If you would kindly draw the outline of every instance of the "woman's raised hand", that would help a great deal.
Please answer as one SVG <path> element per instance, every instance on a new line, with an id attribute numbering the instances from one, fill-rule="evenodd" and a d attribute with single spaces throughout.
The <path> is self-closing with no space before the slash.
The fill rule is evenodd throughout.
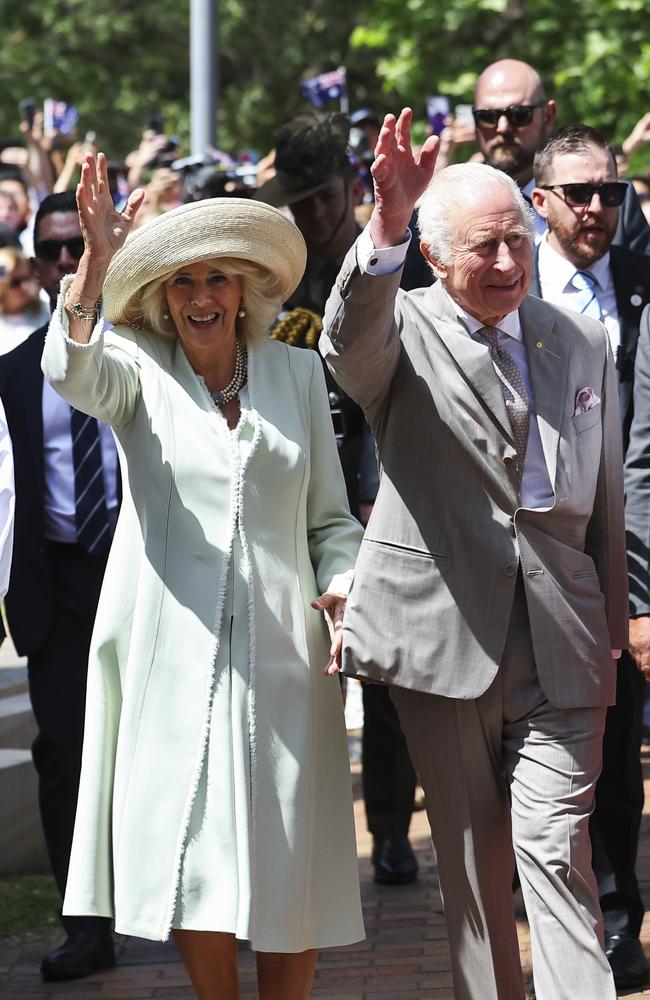
<path id="1" fill-rule="evenodd" d="M 81 178 L 76 190 L 76 194 L 81 226 L 87 253 L 97 260 L 109 260 L 123 245 L 132 226 L 135 216 L 143 201 L 145 193 L 142 189 L 137 189 L 130 194 L 124 210 L 120 212 L 115 209 L 109 187 L 106 157 L 101 151 L 96 157 L 91 154 L 85 156 L 81 171 Z"/>

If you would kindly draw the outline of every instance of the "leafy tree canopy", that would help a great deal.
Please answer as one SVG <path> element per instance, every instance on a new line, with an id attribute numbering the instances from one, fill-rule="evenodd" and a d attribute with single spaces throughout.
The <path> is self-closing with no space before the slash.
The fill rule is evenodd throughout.
<path id="1" fill-rule="evenodd" d="M 218 145 L 225 149 L 269 148 L 276 128 L 305 104 L 297 88 L 302 77 L 341 65 L 348 67 L 351 108 L 370 105 L 379 111 L 411 104 L 423 120 L 425 96 L 436 93 L 449 95 L 453 103 L 471 103 L 476 77 L 489 62 L 510 56 L 531 62 L 541 72 L 549 94 L 558 100 L 560 124 L 580 120 L 600 127 L 613 142 L 624 138 L 648 107 L 650 56 L 646 0 L 443 0 L 272 0 L 219 0 L 220 94 Z M 3 45 L 0 49 L 0 135 L 17 135 L 17 102 L 26 96 L 53 97 L 75 104 L 80 112 L 80 135 L 91 129 L 109 152 L 122 155 L 135 146 L 149 115 L 162 114 L 168 132 L 178 133 L 187 148 L 189 125 L 189 0 L 2 0 Z"/>

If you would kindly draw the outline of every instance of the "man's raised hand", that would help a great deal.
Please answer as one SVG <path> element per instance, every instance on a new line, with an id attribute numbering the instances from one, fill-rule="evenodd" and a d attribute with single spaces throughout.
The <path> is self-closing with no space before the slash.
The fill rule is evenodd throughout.
<path id="1" fill-rule="evenodd" d="M 415 205 L 428 185 L 433 175 L 439 144 L 438 137 L 431 136 L 425 142 L 418 156 L 414 156 L 411 144 L 412 109 L 404 108 L 398 119 L 389 114 L 385 117 L 375 149 L 375 159 L 371 168 L 375 192 L 375 204 L 370 223 L 370 231 L 375 247 L 395 246 L 402 241 Z"/>

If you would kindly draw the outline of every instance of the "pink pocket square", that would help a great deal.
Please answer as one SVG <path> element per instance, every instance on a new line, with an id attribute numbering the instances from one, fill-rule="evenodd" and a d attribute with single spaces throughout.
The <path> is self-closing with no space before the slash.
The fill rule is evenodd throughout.
<path id="1" fill-rule="evenodd" d="M 592 387 L 588 386 L 578 391 L 576 398 L 576 404 L 574 414 L 576 416 L 593 408 L 601 402 L 600 398 L 595 394 Z"/>

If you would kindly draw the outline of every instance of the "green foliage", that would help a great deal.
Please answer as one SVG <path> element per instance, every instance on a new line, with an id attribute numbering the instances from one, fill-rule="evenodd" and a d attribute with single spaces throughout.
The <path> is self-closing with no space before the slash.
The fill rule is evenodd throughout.
<path id="1" fill-rule="evenodd" d="M 646 0 L 427 0 L 223 0 L 219 0 L 220 92 L 218 143 L 224 148 L 269 148 L 277 127 L 305 104 L 297 88 L 302 77 L 341 65 L 347 66 L 352 107 L 373 105 L 379 112 L 411 104 L 422 122 L 427 94 L 448 94 L 454 103 L 471 103 L 475 81 L 482 68 L 499 57 L 516 57 L 530 62 L 540 70 L 549 94 L 559 101 L 559 122 L 583 121 L 601 126 L 612 140 L 621 140 L 648 108 L 650 56 Z M 168 132 L 178 132 L 187 147 L 189 128 L 189 0 L 2 0 L 3 45 L 0 49 L 0 135 L 17 135 L 17 101 L 32 94 L 39 102 L 49 96 L 71 101 L 81 110 L 80 135 L 92 129 L 108 152 L 122 155 L 134 146 L 150 114 L 163 114 Z"/>
<path id="2" fill-rule="evenodd" d="M 0 133 L 6 136 L 17 135 L 17 101 L 31 95 L 40 103 L 49 96 L 72 103 L 80 110 L 79 136 L 90 130 L 96 131 L 100 144 L 117 153 L 124 153 L 136 145 L 148 116 L 159 113 L 166 117 L 170 131 L 187 132 L 188 55 L 188 4 L 170 0 L 134 4 L 129 0 L 84 0 L 3 0 L 3 44 L 0 50 Z"/>
<path id="3" fill-rule="evenodd" d="M 31 95 L 40 103 L 48 96 L 71 102 L 80 110 L 79 135 L 95 130 L 100 145 L 115 154 L 124 154 L 136 145 L 149 116 L 159 112 L 164 118 L 167 132 L 180 134 L 187 152 L 189 129 L 189 0 L 31 0 L 2 0 L 3 45 L 0 49 L 0 135 L 7 137 L 18 135 L 17 101 Z M 347 64 L 357 100 L 364 100 L 376 90 L 373 53 L 350 54 L 349 39 L 364 2 L 354 5 L 347 0 L 221 0 L 219 6 L 219 44 L 220 99 L 217 142 L 224 148 L 251 146 L 268 149 L 279 126 L 306 103 L 297 89 L 302 76 Z"/>
<path id="4" fill-rule="evenodd" d="M 355 53 L 374 51 L 386 102 L 394 109 L 401 103 L 412 104 L 417 114 L 423 114 L 423 98 L 434 93 L 448 94 L 454 103 L 471 103 L 475 81 L 485 66 L 499 58 L 517 58 L 531 63 L 541 72 L 549 94 L 558 101 L 560 125 L 576 120 L 599 126 L 613 142 L 622 140 L 649 106 L 650 44 L 646 0 L 496 0 L 375 0 L 351 40 Z"/>

